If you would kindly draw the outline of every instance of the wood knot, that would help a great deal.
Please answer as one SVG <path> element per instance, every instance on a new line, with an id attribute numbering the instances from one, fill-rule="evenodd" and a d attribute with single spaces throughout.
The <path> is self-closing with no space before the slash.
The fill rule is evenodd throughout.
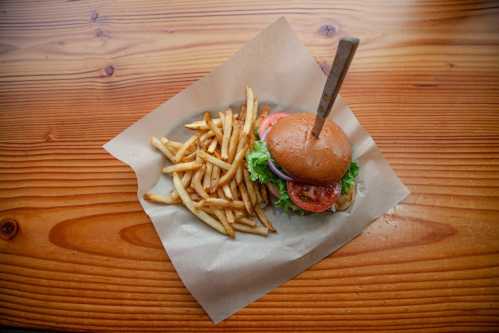
<path id="1" fill-rule="evenodd" d="M 93 10 L 90 14 L 90 21 L 92 22 L 96 22 L 99 16 L 98 12 L 95 10 Z"/>
<path id="2" fill-rule="evenodd" d="M 106 76 L 112 76 L 114 73 L 115 69 L 113 65 L 109 65 L 104 68 L 104 73 L 105 71 Z"/>
<path id="3" fill-rule="evenodd" d="M 333 25 L 329 24 L 325 24 L 321 26 L 319 30 L 319 34 L 326 37 L 331 37 L 337 32 L 337 28 Z"/>
<path id="4" fill-rule="evenodd" d="M 16 220 L 11 218 L 5 218 L 1 220 L 0 221 L 0 237 L 4 240 L 10 240 L 14 238 L 17 234 L 19 229 L 18 224 Z"/>

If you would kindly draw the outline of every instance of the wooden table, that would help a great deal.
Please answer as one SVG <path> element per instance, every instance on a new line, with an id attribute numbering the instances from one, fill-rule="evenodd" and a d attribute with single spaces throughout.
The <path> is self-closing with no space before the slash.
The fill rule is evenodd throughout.
<path id="1" fill-rule="evenodd" d="M 0 239 L 0 321 L 1 325 L 91 331 L 318 331 L 333 330 L 337 332 L 382 331 L 426 332 L 449 331 L 495 331 L 499 322 L 499 7 L 498 1 L 274 1 L 133 1 L 107 2 L 69 1 L 1 1 L 0 9 L 0 218 L 15 218 L 20 230 L 12 240 Z M 136 181 L 133 171 L 107 154 L 100 146 L 138 119 L 222 63 L 262 29 L 283 15 L 325 69 L 331 61 L 339 36 L 358 35 L 362 42 L 341 93 L 412 193 L 402 204 L 372 224 L 357 240 L 215 327 L 179 280 L 136 196 Z M 8 233 L 5 224 L 0 235 Z"/>

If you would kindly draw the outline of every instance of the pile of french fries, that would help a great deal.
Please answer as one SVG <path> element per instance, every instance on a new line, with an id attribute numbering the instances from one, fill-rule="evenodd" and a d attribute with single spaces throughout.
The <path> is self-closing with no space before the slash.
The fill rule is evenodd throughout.
<path id="1" fill-rule="evenodd" d="M 246 102 L 241 107 L 239 114 L 234 114 L 231 109 L 218 113 L 218 118 L 213 118 L 209 112 L 205 112 L 202 120 L 186 124 L 186 128 L 195 132 L 184 144 L 164 137 L 160 138 L 152 137 L 151 144 L 164 155 L 171 164 L 163 168 L 163 173 L 171 175 L 173 179 L 174 190 L 167 196 L 147 192 L 144 197 L 148 201 L 163 204 L 182 204 L 203 222 L 219 232 L 234 239 L 236 231 L 264 236 L 276 231 L 264 213 L 264 208 L 270 203 L 268 189 L 263 185 L 251 181 L 244 157 L 255 141 L 255 130 L 270 111 L 269 105 L 264 105 L 259 113 L 258 101 L 251 88 L 246 87 Z M 259 220 L 258 224 L 255 217 Z"/>

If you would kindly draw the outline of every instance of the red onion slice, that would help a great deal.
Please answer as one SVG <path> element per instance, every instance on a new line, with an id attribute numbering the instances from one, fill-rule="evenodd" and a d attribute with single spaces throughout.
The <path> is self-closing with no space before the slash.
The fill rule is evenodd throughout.
<path id="1" fill-rule="evenodd" d="M 274 163 L 271 158 L 268 161 L 268 165 L 271 170 L 275 175 L 284 180 L 289 181 L 294 181 L 294 178 L 293 178 L 284 172 L 279 169 Z"/>

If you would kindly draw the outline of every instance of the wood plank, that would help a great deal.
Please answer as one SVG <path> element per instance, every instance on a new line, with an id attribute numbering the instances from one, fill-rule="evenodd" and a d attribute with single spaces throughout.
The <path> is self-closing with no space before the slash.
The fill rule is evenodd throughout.
<path id="1" fill-rule="evenodd" d="M 235 332 L 329 331 L 464 332 L 495 331 L 499 323 L 499 61 L 499 7 L 496 1 L 453 0 L 389 1 L 231 1 L 123 1 L 117 2 L 81 1 L 62 2 L 6 1 L 0 5 L 0 216 L 18 219 L 22 231 L 11 241 L 0 240 L 0 325 L 67 330 L 162 332 L 166 331 Z M 136 180 L 132 171 L 102 150 L 101 145 L 151 110 L 221 64 L 263 28 L 284 15 L 326 73 L 339 38 L 352 34 L 362 40 L 341 94 L 411 192 L 410 198 L 369 226 L 361 236 L 316 265 L 215 327 L 180 281 L 148 219 L 136 199 Z"/>

